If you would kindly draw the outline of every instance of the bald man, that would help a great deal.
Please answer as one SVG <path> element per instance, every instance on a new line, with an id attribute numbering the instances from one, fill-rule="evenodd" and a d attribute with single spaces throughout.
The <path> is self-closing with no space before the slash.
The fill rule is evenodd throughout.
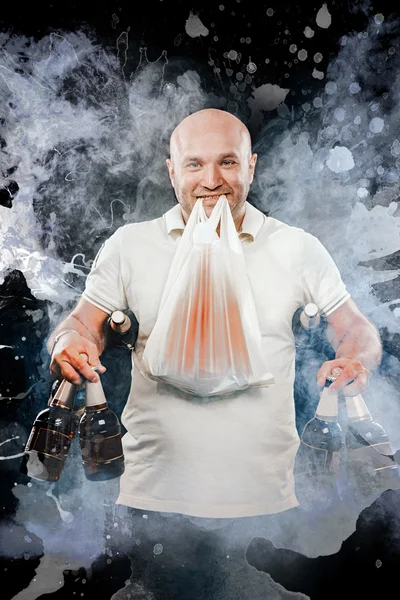
<path id="1" fill-rule="evenodd" d="M 48 347 L 52 352 L 51 371 L 77 384 L 84 378 L 94 382 L 98 377 L 91 367 L 96 365 L 100 374 L 105 370 L 98 359 L 104 349 L 103 324 L 113 310 L 131 309 L 140 323 L 135 350 L 132 354 L 132 378 L 131 391 L 121 418 L 127 432 L 123 439 L 126 469 L 120 480 L 120 492 L 117 503 L 131 508 L 133 512 L 141 510 L 211 519 L 252 517 L 290 511 L 298 505 L 294 488 L 293 468 L 299 440 L 295 424 L 293 393 L 295 351 L 291 323 L 297 308 L 312 300 L 327 316 L 336 353 L 335 360 L 324 363 L 318 374 L 318 384 L 323 385 L 331 367 L 340 366 L 344 370 L 333 386 L 340 389 L 347 385 L 348 393 L 355 394 L 365 389 L 370 371 L 378 366 L 381 356 L 381 345 L 376 329 L 361 313 L 350 296 L 330 255 L 314 236 L 264 215 L 246 201 L 258 158 L 252 151 L 249 131 L 239 119 L 222 110 L 208 109 L 191 114 L 178 125 L 171 136 L 170 155 L 166 162 L 178 204 L 158 219 L 122 226 L 109 238 L 95 260 L 82 297 L 73 311 L 57 328 L 49 340 Z M 262 347 L 268 367 L 275 377 L 276 386 L 248 389 L 214 401 L 200 401 L 167 385 L 146 379 L 140 372 L 144 348 L 155 324 L 168 272 L 190 213 L 200 197 L 208 217 L 222 194 L 227 198 L 242 246 L 262 336 Z"/>

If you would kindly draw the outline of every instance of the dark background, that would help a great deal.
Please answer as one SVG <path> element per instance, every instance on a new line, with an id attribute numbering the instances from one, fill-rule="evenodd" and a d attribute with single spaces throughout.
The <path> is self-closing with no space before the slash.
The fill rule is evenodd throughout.
<path id="1" fill-rule="evenodd" d="M 222 107 L 239 115 L 248 125 L 256 145 L 268 136 L 271 147 L 284 126 L 274 110 L 263 111 L 261 120 L 253 120 L 249 102 L 255 89 L 265 83 L 291 88 L 285 102 L 294 124 L 303 118 L 302 105 L 313 100 L 327 83 L 312 76 L 313 67 L 323 72 L 339 53 L 341 36 L 366 30 L 374 14 L 381 13 L 392 23 L 391 30 L 380 39 L 382 47 L 393 45 L 398 17 L 391 2 L 327 2 L 333 23 L 326 29 L 317 28 L 315 17 L 323 2 L 277 2 L 259 3 L 241 1 L 213 3 L 209 5 L 162 1 L 156 2 L 96 2 L 95 6 L 87 1 L 68 3 L 31 2 L 25 5 L 8 2 L 0 8 L 0 32 L 41 40 L 52 33 L 82 31 L 119 60 L 124 81 L 134 80 L 145 57 L 151 63 L 165 55 L 169 58 L 164 72 L 165 82 L 171 82 L 189 69 L 199 73 L 211 106 L 210 94 L 223 101 Z M 0 349 L 0 411 L 1 441 L 17 438 L 8 444 L 5 456 L 21 453 L 35 415 L 46 404 L 51 384 L 44 342 L 59 319 L 77 301 L 75 296 L 63 303 L 35 297 L 21 271 L 10 266 L 0 287 L 0 344 L 13 347 Z M 314 598 L 387 598 L 395 582 L 399 550 L 398 503 L 396 492 L 386 491 L 359 524 L 358 530 L 337 555 L 315 565 L 319 576 L 305 566 L 306 580 L 285 568 L 276 571 L 276 579 L 289 589 L 303 592 Z M 111 229 L 98 225 L 89 236 L 79 213 L 75 220 L 68 218 L 65 206 L 54 201 L 57 179 L 38 187 L 33 203 L 35 214 L 43 232 L 41 241 L 44 251 L 49 248 L 48 222 L 51 210 L 56 212 L 59 224 L 50 256 L 66 261 L 75 252 L 82 252 L 92 261 L 101 244 L 124 220 L 124 212 L 117 209 Z M 2 548 L 18 546 L 17 537 L 27 533 L 12 527 L 19 502 L 12 491 L 15 484 L 26 486 L 30 479 L 19 473 L 20 456 L 0 462 L 1 474 L 0 508 L 5 526 L 2 530 Z M 42 551 L 41 539 L 32 540 L 28 558 L 6 554 L 1 558 L 0 575 L 12 590 L 6 597 L 11 598 L 30 583 Z M 129 377 L 121 374 L 129 373 L 129 353 L 114 348 L 106 353 L 104 360 L 108 370 L 103 382 L 113 408 L 119 415 L 128 391 Z M 122 563 L 107 564 L 103 557 L 97 560 L 90 590 L 85 587 L 85 598 L 110 598 L 129 576 L 129 565 Z M 105 206 L 123 190 L 125 200 L 129 198 L 131 212 L 135 210 L 135 194 L 140 177 L 134 169 L 131 174 L 103 180 L 101 201 Z M 381 326 L 380 331 L 385 352 L 380 371 L 398 388 L 398 372 L 393 371 L 391 358 L 400 359 L 399 335 L 394 328 Z M 7 156 L 8 164 L 3 169 L 0 203 L 11 212 L 17 204 L 19 183 L 15 164 Z M 391 311 L 399 306 L 398 277 L 374 286 L 369 292 L 383 302 L 392 302 Z M 316 401 L 315 388 L 311 400 L 305 398 L 297 381 L 297 410 L 299 429 L 311 415 Z M 65 572 L 64 592 L 39 597 L 72 598 L 72 590 L 77 591 L 83 574 Z M 226 53 L 233 48 L 244 55 L 239 68 L 243 71 L 242 89 L 232 89 L 232 84 L 238 84 Z M 210 31 L 207 36 L 190 37 L 185 31 L 185 23 L 192 11 Z M 399 250 L 389 256 L 368 262 L 367 266 L 377 270 L 397 270 L 399 266 Z M 296 54 L 288 55 L 287 48 L 295 39 L 298 48 L 307 47 L 308 60 L 295 62 Z M 379 97 L 389 88 L 387 79 L 378 77 L 373 85 L 375 97 Z M 374 206 L 373 193 L 382 183 L 378 180 L 371 182 L 371 193 L 365 204 L 369 209 Z M 66 281 L 82 289 L 83 279 L 68 273 Z M 346 587 L 334 587 L 344 573 L 354 580 Z M 307 25 L 316 31 L 309 40 L 301 35 Z M 257 190 L 260 183 L 256 179 L 250 200 L 257 205 Z M 249 58 L 258 68 L 251 75 L 247 67 Z M 316 65 L 311 58 L 318 51 L 324 58 Z M 172 191 L 167 191 L 166 204 L 173 204 Z M 169 128 L 159 143 L 166 148 Z M 31 311 L 42 310 L 40 319 L 34 320 Z M 0 122 L 6 118 L 5 106 L 0 107 Z M 76 91 L 72 88 L 65 93 L 74 101 Z M 332 588 L 319 587 L 321 576 Z M 166 175 L 161 175 L 156 185 L 165 184 Z M 379 569 L 374 565 L 378 557 L 384 565 Z M 310 114 L 309 123 L 319 118 Z M 1 151 L 8 152 L 5 141 Z"/>

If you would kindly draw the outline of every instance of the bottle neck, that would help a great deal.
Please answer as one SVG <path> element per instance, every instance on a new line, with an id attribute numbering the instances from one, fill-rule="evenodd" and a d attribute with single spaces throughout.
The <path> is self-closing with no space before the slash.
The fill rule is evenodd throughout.
<path id="1" fill-rule="evenodd" d="M 85 388 L 86 393 L 85 396 L 85 404 L 86 408 L 103 406 L 104 404 L 107 408 L 107 401 L 104 392 L 103 387 L 100 380 L 98 382 L 94 382 L 86 381 Z"/>
<path id="2" fill-rule="evenodd" d="M 328 390 L 329 386 L 323 388 L 320 396 L 320 400 L 315 414 L 316 418 L 326 421 L 330 421 L 334 422 L 338 421 L 338 394 L 335 392 L 331 394 Z"/>
<path id="3" fill-rule="evenodd" d="M 105 403 L 98 405 L 86 405 L 85 407 L 85 411 L 88 412 L 94 412 L 106 410 L 108 407 L 107 401 L 106 403 Z"/>
<path id="4" fill-rule="evenodd" d="M 349 422 L 361 420 L 371 420 L 372 418 L 370 413 L 362 396 L 360 394 L 352 397 L 346 395 L 345 400 L 347 412 Z"/>
<path id="5" fill-rule="evenodd" d="M 54 395 L 51 399 L 49 403 L 50 406 L 56 406 L 70 410 L 74 409 L 73 408 L 76 394 L 77 386 L 63 379 Z"/>
<path id="6" fill-rule="evenodd" d="M 304 329 L 313 329 L 317 327 L 320 323 L 320 317 L 319 315 L 313 316 L 309 316 L 303 311 L 300 316 L 300 323 Z"/>

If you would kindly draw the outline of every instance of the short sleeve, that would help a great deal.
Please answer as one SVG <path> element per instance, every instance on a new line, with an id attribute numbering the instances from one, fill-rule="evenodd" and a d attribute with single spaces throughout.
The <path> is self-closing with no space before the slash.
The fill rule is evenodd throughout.
<path id="1" fill-rule="evenodd" d="M 116 310 L 124 310 L 128 307 L 121 272 L 120 256 L 121 231 L 117 230 L 101 247 L 95 258 L 90 272 L 87 278 L 85 288 L 82 297 L 93 305 L 110 314 Z"/>
<path id="2" fill-rule="evenodd" d="M 306 232 L 302 232 L 302 277 L 306 303 L 311 302 L 315 303 L 321 311 L 328 315 L 332 313 L 350 298 L 337 267 L 330 254 L 316 237 Z"/>

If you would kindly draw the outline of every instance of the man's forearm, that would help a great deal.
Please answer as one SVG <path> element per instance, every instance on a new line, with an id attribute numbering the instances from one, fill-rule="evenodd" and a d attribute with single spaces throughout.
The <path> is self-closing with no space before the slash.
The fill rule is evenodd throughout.
<path id="1" fill-rule="evenodd" d="M 105 344 L 104 335 L 99 336 L 90 331 L 80 319 L 72 313 L 58 325 L 49 338 L 46 344 L 47 349 L 49 353 L 51 352 L 56 335 L 62 331 L 71 329 L 79 333 L 83 337 L 96 344 L 99 355 L 103 352 Z"/>
<path id="2" fill-rule="evenodd" d="M 379 366 L 382 358 L 382 347 L 379 334 L 375 327 L 367 320 L 362 320 L 353 324 L 338 343 L 336 349 L 336 358 L 353 358 L 359 360 L 365 368 L 372 372 Z"/>

